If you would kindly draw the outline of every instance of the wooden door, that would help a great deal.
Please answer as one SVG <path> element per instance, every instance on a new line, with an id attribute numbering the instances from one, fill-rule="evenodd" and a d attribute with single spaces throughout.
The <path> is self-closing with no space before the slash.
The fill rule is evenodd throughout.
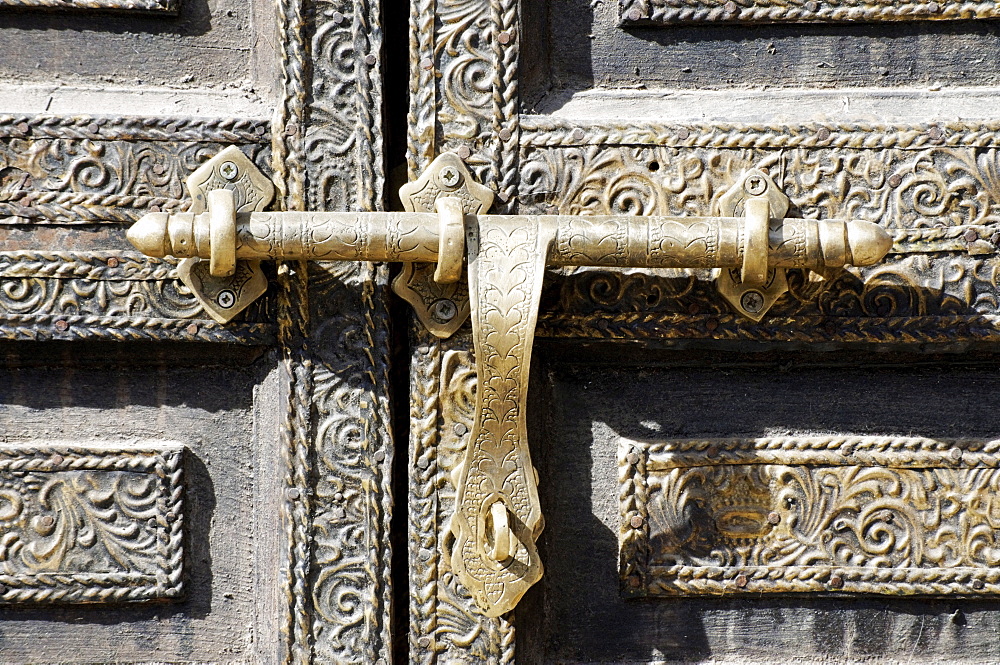
<path id="1" fill-rule="evenodd" d="M 996 3 L 843 1 L 650 0 L 517 2 L 513 0 L 412 2 L 409 163 L 414 176 L 440 151 L 455 151 L 498 196 L 494 211 L 527 214 L 710 215 L 721 194 L 751 167 L 766 170 L 791 200 L 793 217 L 867 219 L 891 233 L 894 247 L 880 265 L 819 276 L 792 270 L 787 292 L 759 323 L 735 314 L 715 289 L 711 270 L 550 269 L 543 289 L 528 404 L 529 437 L 546 527 L 537 541 L 546 572 L 511 613 L 487 619 L 450 565 L 454 478 L 474 425 L 476 376 L 468 326 L 443 341 L 413 323 L 409 505 L 410 659 L 421 663 L 888 662 L 992 662 L 998 658 L 995 494 L 997 424 L 995 413 L 998 207 L 995 93 L 998 40 Z"/>
<path id="2" fill-rule="evenodd" d="M 386 663 L 389 658 L 389 469 L 392 462 L 387 377 L 389 341 L 385 266 L 330 264 L 268 266 L 268 293 L 229 324 L 216 323 L 178 279 L 176 259 L 146 259 L 124 239 L 127 227 L 148 211 L 183 212 L 191 203 L 184 179 L 209 158 L 234 145 L 277 183 L 280 209 L 375 209 L 383 202 L 382 43 L 379 3 L 145 0 L 0 0 L 0 471 L 0 663 Z"/>

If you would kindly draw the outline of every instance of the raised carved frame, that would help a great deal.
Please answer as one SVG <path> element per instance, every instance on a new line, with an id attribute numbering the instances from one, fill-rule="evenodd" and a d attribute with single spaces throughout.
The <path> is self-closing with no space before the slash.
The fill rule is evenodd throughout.
<path id="1" fill-rule="evenodd" d="M 277 266 L 268 295 L 232 324 L 215 324 L 177 279 L 176 261 L 150 259 L 133 252 L 61 248 L 46 251 L 27 249 L 0 253 L 0 336 L 10 340 L 172 340 L 280 346 L 284 378 L 280 473 L 283 477 L 280 517 L 284 552 L 280 585 L 282 663 L 389 661 L 389 530 L 391 507 L 389 479 L 393 450 L 389 427 L 387 267 L 368 264 L 288 264 Z M 227 145 L 236 145 L 278 182 L 280 205 L 288 209 L 376 209 L 383 199 L 380 2 L 281 0 L 276 4 L 283 92 L 272 123 L 248 118 L 0 116 L 0 223 L 53 233 L 74 248 L 74 227 L 120 229 L 149 210 L 184 210 L 183 178 Z"/>
<path id="2" fill-rule="evenodd" d="M 455 151 L 498 196 L 493 211 L 535 214 L 709 214 L 717 196 L 743 170 L 757 166 L 778 175 L 797 215 L 823 217 L 849 216 L 889 224 L 896 243 L 887 262 L 875 268 L 846 271 L 834 280 L 818 281 L 793 273 L 790 292 L 760 324 L 736 318 L 711 290 L 709 275 L 698 271 L 626 271 L 587 269 L 552 271 L 546 280 L 537 332 L 538 338 L 903 343 L 968 343 L 1000 340 L 995 260 L 1000 239 L 1000 183 L 997 179 L 1000 123 L 969 121 L 898 124 L 865 122 L 666 124 L 623 122 L 574 123 L 549 116 L 521 114 L 518 96 L 520 9 L 518 0 L 413 0 L 410 19 L 411 67 L 408 166 L 412 178 L 440 152 Z M 484 618 L 451 572 L 447 562 L 454 494 L 450 475 L 468 442 L 474 411 L 475 369 L 467 327 L 447 341 L 433 338 L 416 322 L 412 327 L 410 475 L 410 652 L 413 662 L 513 662 L 515 616 Z M 827 11 L 836 4 L 880 7 L 891 14 L 898 3 L 814 3 L 817 11 Z M 982 3 L 974 17 L 994 17 L 994 3 Z M 939 3 L 946 19 L 958 4 L 967 12 L 970 3 Z M 722 4 L 694 1 L 691 6 Z"/>

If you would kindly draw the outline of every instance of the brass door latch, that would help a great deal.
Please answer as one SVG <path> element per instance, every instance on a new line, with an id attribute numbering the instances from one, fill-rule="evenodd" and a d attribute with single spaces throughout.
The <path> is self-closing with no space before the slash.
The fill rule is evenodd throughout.
<path id="1" fill-rule="evenodd" d="M 525 418 L 529 366 L 543 278 L 546 266 L 586 266 L 718 269 L 718 290 L 737 313 L 758 321 L 787 289 L 785 271 L 791 267 L 819 271 L 878 263 L 891 248 L 891 237 L 875 224 L 859 221 L 784 218 L 790 202 L 764 171 L 748 170 L 719 200 L 718 217 L 487 215 L 494 193 L 476 182 L 457 155 L 442 153 L 417 180 L 400 189 L 406 212 L 263 212 L 274 193 L 270 183 L 239 150 L 231 147 L 201 167 L 187 181 L 196 205 L 184 214 L 148 213 L 127 231 L 129 240 L 146 255 L 186 257 L 179 275 L 217 320 L 226 322 L 264 291 L 259 262 L 265 259 L 400 261 L 408 264 L 393 287 L 414 306 L 420 319 L 438 336 L 449 337 L 470 315 L 478 377 L 476 417 L 463 463 L 455 470 L 456 510 L 450 526 L 456 537 L 451 566 L 487 616 L 496 616 L 513 609 L 527 589 L 541 578 L 543 569 L 535 543 L 543 527 L 536 473 L 530 459 Z M 464 265 L 468 272 L 467 288 L 461 279 Z M 432 280 L 419 277 L 433 271 Z"/>

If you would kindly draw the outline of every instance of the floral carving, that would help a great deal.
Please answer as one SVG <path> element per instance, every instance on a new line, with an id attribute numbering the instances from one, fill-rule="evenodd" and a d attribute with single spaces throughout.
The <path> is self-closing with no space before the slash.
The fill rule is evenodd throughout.
<path id="1" fill-rule="evenodd" d="M 0 582 L 0 602 L 122 602 L 178 597 L 182 590 L 182 447 L 170 445 L 151 449 L 108 449 L 61 446 L 49 447 L 9 446 L 0 450 Z"/>
<path id="2" fill-rule="evenodd" d="M 994 592 L 999 578 L 993 571 L 1000 560 L 1000 543 L 994 534 L 995 509 L 987 499 L 1000 484 L 996 441 L 947 442 L 909 437 L 778 437 L 770 439 L 683 441 L 642 444 L 624 441 L 621 447 L 622 490 L 622 566 L 624 589 L 638 595 L 834 590 L 867 593 Z"/>

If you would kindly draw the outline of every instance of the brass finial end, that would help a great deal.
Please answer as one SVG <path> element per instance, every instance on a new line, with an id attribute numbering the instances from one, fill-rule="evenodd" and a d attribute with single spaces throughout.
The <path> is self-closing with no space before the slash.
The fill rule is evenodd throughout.
<path id="1" fill-rule="evenodd" d="M 126 231 L 127 240 L 140 251 L 148 256 L 160 258 L 166 256 L 170 253 L 169 239 L 167 228 L 169 214 L 162 212 L 152 212 L 143 216 Z"/>
<path id="2" fill-rule="evenodd" d="M 853 221 L 847 225 L 847 242 L 850 254 L 848 264 L 856 266 L 866 266 L 875 264 L 882 260 L 892 247 L 893 243 L 891 236 L 877 224 L 861 221 Z"/>

